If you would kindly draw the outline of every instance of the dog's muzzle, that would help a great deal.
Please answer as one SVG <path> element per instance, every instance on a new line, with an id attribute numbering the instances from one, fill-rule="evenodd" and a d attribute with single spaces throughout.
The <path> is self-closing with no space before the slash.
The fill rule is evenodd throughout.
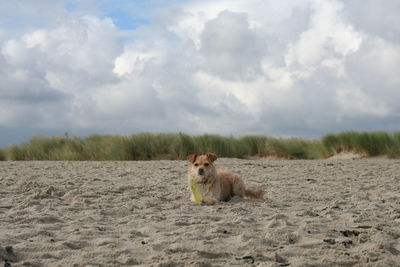
<path id="1" fill-rule="evenodd" d="M 205 170 L 203 168 L 199 168 L 201 169 L 198 169 L 198 174 L 200 175 L 204 175 L 205 174 Z"/>

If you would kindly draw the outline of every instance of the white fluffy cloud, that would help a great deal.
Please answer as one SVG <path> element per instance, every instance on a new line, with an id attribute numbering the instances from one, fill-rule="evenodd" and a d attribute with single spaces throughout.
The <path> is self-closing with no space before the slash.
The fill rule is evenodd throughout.
<path id="1" fill-rule="evenodd" d="M 112 18 L 102 15 L 88 1 L 83 9 L 73 12 L 65 9 L 63 1 L 55 1 L 50 15 L 40 17 L 20 6 L 14 17 L 24 18 L 34 26 L 9 26 L 10 15 L 0 25 L 0 128 L 27 127 L 32 129 L 69 131 L 78 135 L 93 132 L 126 134 L 143 131 L 202 133 L 206 132 L 235 135 L 257 133 L 285 136 L 319 136 L 328 132 L 347 130 L 399 130 L 398 118 L 400 114 L 400 28 L 396 22 L 400 7 L 397 1 L 387 1 L 384 6 L 376 1 L 303 0 L 299 1 L 244 1 L 197 1 L 160 7 L 152 22 L 132 30 L 119 30 Z M 6 13 L 12 10 L 13 6 L 9 3 L 1 6 Z"/>
<path id="2" fill-rule="evenodd" d="M 77 19 L 67 16 L 53 26 L 45 29 L 36 29 L 23 34 L 20 38 L 7 40 L 1 48 L 2 66 L 1 78 L 4 82 L 0 89 L 1 113 L 0 124 L 4 126 L 15 125 L 24 125 L 57 128 L 67 124 L 74 128 L 74 122 L 81 119 L 79 115 L 84 109 L 91 110 L 90 106 L 97 87 L 105 84 L 119 82 L 112 72 L 115 57 L 119 55 L 122 49 L 115 35 L 117 30 L 110 19 L 100 19 L 93 17 L 84 17 Z"/>

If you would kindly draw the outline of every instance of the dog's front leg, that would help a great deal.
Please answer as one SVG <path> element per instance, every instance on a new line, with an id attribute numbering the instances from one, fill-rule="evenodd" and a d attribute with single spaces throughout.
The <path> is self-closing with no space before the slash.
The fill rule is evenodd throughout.
<path id="1" fill-rule="evenodd" d="M 215 200 L 211 195 L 210 197 L 210 193 L 213 194 L 210 192 L 213 186 L 214 186 L 214 182 L 213 182 L 209 184 L 208 184 L 205 194 L 205 196 L 203 202 L 207 205 L 211 205 L 215 204 L 216 201 Z"/>

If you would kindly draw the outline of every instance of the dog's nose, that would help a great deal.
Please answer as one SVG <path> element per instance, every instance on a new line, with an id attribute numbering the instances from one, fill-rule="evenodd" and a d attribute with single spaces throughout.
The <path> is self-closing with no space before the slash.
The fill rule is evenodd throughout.
<path id="1" fill-rule="evenodd" d="M 200 175 L 204 175 L 205 170 L 203 168 L 199 168 L 198 173 Z"/>

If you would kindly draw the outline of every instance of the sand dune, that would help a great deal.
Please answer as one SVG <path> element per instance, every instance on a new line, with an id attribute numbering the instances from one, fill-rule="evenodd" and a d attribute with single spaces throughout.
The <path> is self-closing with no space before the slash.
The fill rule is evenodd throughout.
<path id="1" fill-rule="evenodd" d="M 266 191 L 264 200 L 244 200 L 237 198 L 212 206 L 200 206 L 190 202 L 186 174 L 189 163 L 184 161 L 118 162 L 0 162 L 0 260 L 15 266 L 129 266 L 133 265 L 154 266 L 375 266 L 400 266 L 400 160 L 375 159 L 295 161 L 219 159 L 216 163 L 218 167 L 232 170 L 240 175 L 249 186 L 264 185 Z"/>

